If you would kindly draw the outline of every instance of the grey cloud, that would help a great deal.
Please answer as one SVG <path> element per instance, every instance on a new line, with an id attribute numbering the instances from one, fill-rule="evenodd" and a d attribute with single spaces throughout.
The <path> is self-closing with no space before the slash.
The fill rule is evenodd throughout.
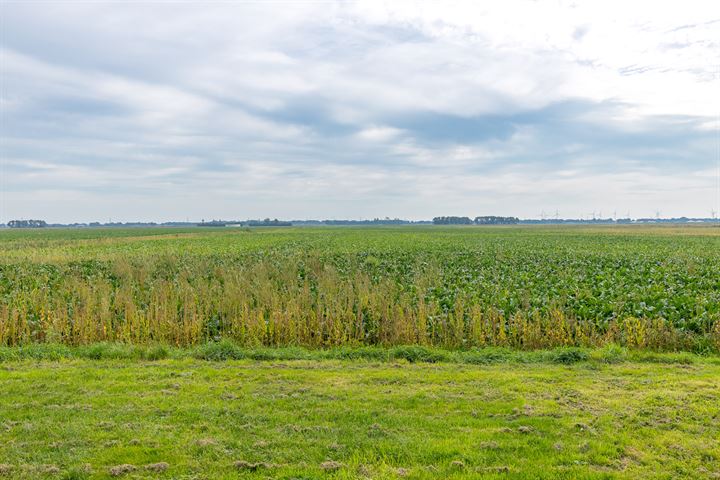
<path id="1" fill-rule="evenodd" d="M 672 191 L 672 178 L 683 179 L 708 198 L 707 186 L 696 178 L 710 167 L 715 138 L 704 115 L 643 115 L 631 122 L 625 119 L 637 106 L 628 100 L 600 99 L 575 76 L 600 69 L 598 61 L 572 57 L 553 49 L 495 47 L 476 31 L 465 43 L 459 26 L 452 37 L 432 36 L 409 21 L 370 22 L 335 4 L 331 7 L 295 6 L 280 12 L 257 5 L 144 5 L 135 10 L 116 4 L 73 4 L 39 13 L 18 3 L 3 7 L 8 27 L 2 47 L 8 60 L 3 67 L 8 89 L 4 101 L 3 155 L 7 160 L 8 215 L 40 216 L 47 208 L 57 219 L 74 220 L 60 210 L 73 207 L 78 214 L 114 207 L 130 220 L 145 202 L 152 203 L 153 215 L 172 217 L 172 205 L 190 212 L 213 211 L 229 215 L 240 201 L 251 216 L 312 216 L 348 216 L 399 215 L 420 218 L 449 212 L 430 210 L 439 202 L 448 210 L 462 204 L 462 194 L 477 205 L 500 205 L 503 194 L 517 211 L 496 212 L 523 215 L 521 195 L 532 195 L 533 201 L 553 203 L 556 196 L 578 203 L 596 201 L 593 175 L 600 183 L 629 178 L 650 193 Z M 660 70 L 653 65 L 635 64 L 622 72 L 632 78 Z M 595 29 L 583 23 L 567 31 L 579 41 Z"/>

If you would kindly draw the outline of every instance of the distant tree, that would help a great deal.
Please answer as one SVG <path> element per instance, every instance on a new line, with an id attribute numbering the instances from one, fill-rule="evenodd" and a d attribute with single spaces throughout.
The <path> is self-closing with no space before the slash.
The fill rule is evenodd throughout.
<path id="1" fill-rule="evenodd" d="M 197 224 L 197 226 L 208 227 L 223 227 L 228 223 L 221 220 L 214 220 L 207 222 L 204 221 L 204 218 L 201 223 Z"/>
<path id="2" fill-rule="evenodd" d="M 263 220 L 249 220 L 245 222 L 247 226 L 292 226 L 292 222 L 282 221 L 276 219 L 272 219 L 266 218 Z"/>
<path id="3" fill-rule="evenodd" d="M 350 220 L 346 219 L 340 220 L 328 220 L 316 221 L 315 223 L 330 225 L 404 225 L 426 223 L 430 223 L 425 221 L 414 221 L 399 219 L 398 218 L 392 219 L 386 216 L 384 219 L 376 218 L 369 220 Z M 301 224 L 309 224 L 313 222 L 309 221 L 295 221 L 292 223 Z"/>
<path id="4" fill-rule="evenodd" d="M 474 223 L 480 225 L 510 225 L 519 223 L 519 219 L 515 217 L 489 216 L 479 216 L 474 219 Z"/>
<path id="5" fill-rule="evenodd" d="M 472 225 L 473 221 L 468 217 L 446 216 L 438 217 L 433 218 L 433 224 L 438 225 Z"/>

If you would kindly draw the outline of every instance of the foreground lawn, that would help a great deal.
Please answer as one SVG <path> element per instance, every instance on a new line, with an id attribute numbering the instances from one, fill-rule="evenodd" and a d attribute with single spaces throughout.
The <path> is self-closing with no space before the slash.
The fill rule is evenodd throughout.
<path id="1" fill-rule="evenodd" d="M 155 361 L 117 360 L 10 361 L 0 364 L 0 478 L 152 478 L 201 479 L 248 478 L 633 478 L 717 478 L 720 474 L 720 365 L 709 361 L 686 364 L 630 362 L 613 365 L 585 362 L 568 365 L 510 363 L 494 365 L 382 363 L 324 360 L 210 362 L 190 358 Z"/>

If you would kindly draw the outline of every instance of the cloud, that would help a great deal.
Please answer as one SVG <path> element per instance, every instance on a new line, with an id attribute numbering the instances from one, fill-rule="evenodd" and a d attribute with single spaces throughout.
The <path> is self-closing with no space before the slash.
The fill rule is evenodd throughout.
<path id="1" fill-rule="evenodd" d="M 473 2 L 360 2 L 267 4 L 263 3 L 145 4 L 46 2 L 41 9 L 19 1 L 2 3 L 2 143 L 4 207 L 1 218 L 42 217 L 54 222 L 101 219 L 237 218 L 275 216 L 300 218 L 397 216 L 420 218 L 459 213 L 537 216 L 539 208 L 574 217 L 591 210 L 629 209 L 647 217 L 659 209 L 669 214 L 708 215 L 716 199 L 715 181 L 720 73 L 709 61 L 720 47 L 715 31 L 720 20 L 720 7 L 705 2 L 685 1 L 682 6 L 639 2 L 582 3 L 512 2 L 489 5 Z"/>

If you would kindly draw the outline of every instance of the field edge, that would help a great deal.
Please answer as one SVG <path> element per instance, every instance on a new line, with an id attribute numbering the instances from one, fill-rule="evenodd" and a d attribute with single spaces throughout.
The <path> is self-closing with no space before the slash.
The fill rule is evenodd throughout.
<path id="1" fill-rule="evenodd" d="M 298 347 L 246 347 L 229 340 L 205 343 L 194 347 L 176 347 L 159 344 L 142 345 L 104 342 L 78 346 L 70 346 L 54 343 L 39 343 L 8 347 L 0 347 L 0 364 L 21 361 L 106 360 L 125 360 L 154 361 L 168 359 L 193 359 L 209 361 L 244 360 L 266 361 L 325 360 L 369 361 L 387 363 L 399 362 L 414 363 L 486 364 L 523 363 L 564 364 L 584 363 L 611 364 L 632 362 L 641 363 L 684 364 L 705 363 L 720 364 L 720 354 L 701 354 L 683 351 L 675 352 L 661 352 L 625 348 L 614 344 L 599 348 L 563 347 L 541 350 L 522 350 L 499 347 L 490 347 L 466 349 L 446 349 L 435 347 L 412 345 L 386 347 L 378 346 L 336 347 L 321 349 Z"/>

